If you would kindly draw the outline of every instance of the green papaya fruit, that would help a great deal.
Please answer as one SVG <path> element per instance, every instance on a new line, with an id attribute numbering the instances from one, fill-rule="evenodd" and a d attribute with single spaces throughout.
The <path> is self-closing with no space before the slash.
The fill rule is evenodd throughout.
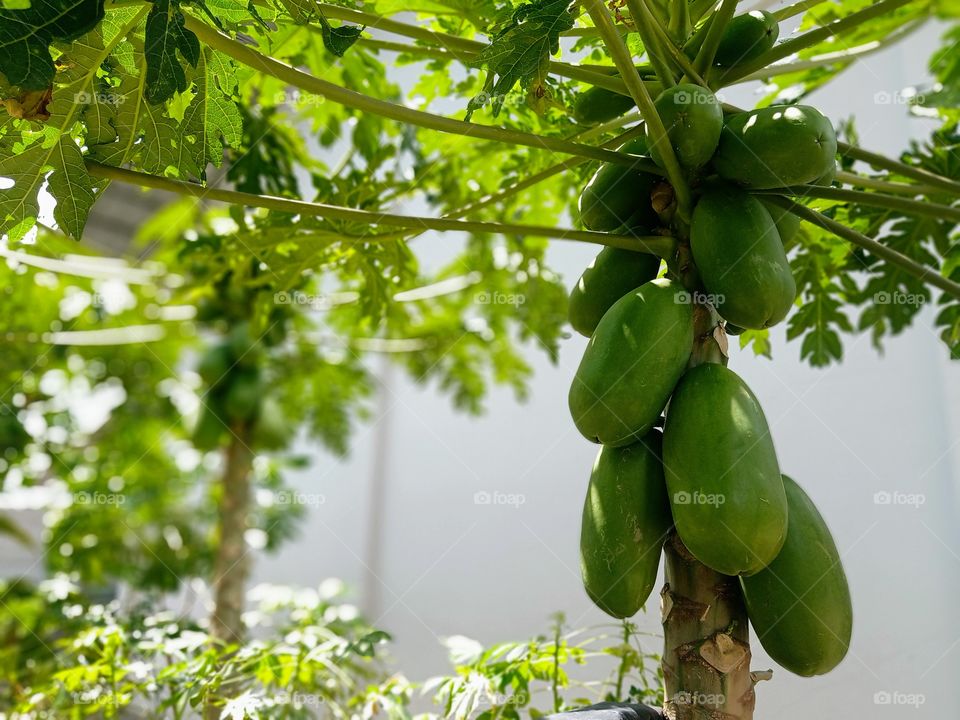
<path id="1" fill-rule="evenodd" d="M 654 187 L 661 179 L 657 176 L 635 168 L 609 163 L 601 166 L 583 189 L 579 199 L 580 222 L 588 229 L 604 232 L 610 232 L 621 228 L 634 229 L 640 228 L 649 229 L 657 224 L 659 219 L 652 206 L 651 193 Z M 645 157 L 647 152 L 646 138 L 636 138 L 620 147 L 621 152 Z"/>
<path id="2" fill-rule="evenodd" d="M 837 149 L 836 135 L 832 123 L 817 110 L 811 106 L 798 105 L 794 106 L 772 106 L 730 116 L 723 128 L 712 166 L 720 176 L 750 188 L 765 189 L 805 184 L 820 178 L 834 166 Z"/>
<path id="3" fill-rule="evenodd" d="M 225 422 L 219 411 L 219 403 L 216 398 L 208 395 L 203 401 L 191 434 L 192 443 L 197 450 L 208 451 L 216 449 L 220 444 L 227 430 Z"/>
<path id="4" fill-rule="evenodd" d="M 262 354 L 262 346 L 259 341 L 259 337 L 255 336 L 249 322 L 243 321 L 233 326 L 227 337 L 227 343 L 233 356 L 234 362 L 238 367 L 252 367 L 258 364 Z"/>
<path id="5" fill-rule="evenodd" d="M 616 447 L 630 444 L 639 440 L 653 427 L 689 360 L 693 343 L 693 309 L 680 285 L 665 279 L 658 279 L 647 283 L 619 299 L 601 319 L 587 346 L 569 391 L 569 407 L 578 430 L 589 440 Z"/>
<path id="6" fill-rule="evenodd" d="M 222 382 L 233 366 L 234 362 L 233 354 L 229 345 L 225 344 L 219 344 L 207 350 L 201 358 L 197 367 L 197 373 L 210 388 Z"/>
<path id="7" fill-rule="evenodd" d="M 800 227 L 800 218 L 788 210 L 777 205 L 771 204 L 760 197 L 759 199 L 773 220 L 785 250 L 791 247 Z"/>
<path id="8" fill-rule="evenodd" d="M 717 147 L 723 125 L 723 115 L 719 101 L 711 91 L 696 84 L 682 83 L 666 90 L 658 96 L 655 105 L 678 160 L 683 167 L 691 169 L 700 167 L 709 161 Z M 662 161 L 651 140 L 647 138 L 653 160 L 662 166 Z"/>
<path id="9" fill-rule="evenodd" d="M 818 186 L 828 187 L 832 185 L 836 177 L 838 168 L 837 168 L 836 163 L 832 163 L 830 168 L 821 176 L 813 180 L 810 184 Z"/>
<path id="10" fill-rule="evenodd" d="M 664 430 L 663 459 L 670 503 L 677 532 L 691 554 L 708 567 L 726 575 L 752 574 L 769 565 L 781 550 L 787 531 L 787 504 L 777 458 L 765 417 L 757 399 L 738 375 L 720 364 L 710 363 L 690 368 L 676 387 L 668 408 Z"/>
<path id="11" fill-rule="evenodd" d="M 661 462 L 661 433 L 653 430 L 637 443 L 621 448 L 601 447 L 594 463 L 583 509 L 580 543 L 581 573 L 586 593 L 600 609 L 615 618 L 627 618 L 636 614 L 645 603 L 655 585 L 663 543 L 672 524 Z"/>
<path id="12" fill-rule="evenodd" d="M 600 87 L 593 87 L 576 95 L 573 104 L 573 118 L 577 123 L 590 125 L 603 123 L 623 115 L 636 106 L 631 97 Z"/>
<path id="13" fill-rule="evenodd" d="M 775 661 L 787 670 L 805 677 L 824 674 L 836 667 L 846 655 L 850 643 L 853 622 L 851 599 L 847 581 L 834 540 L 824 520 L 807 494 L 789 477 L 783 476 L 789 512 L 789 524 L 786 540 L 780 552 L 767 568 L 749 577 L 741 577 L 741 583 L 749 619 L 762 646 Z"/>
<path id="14" fill-rule="evenodd" d="M 282 406 L 274 397 L 265 397 L 255 422 L 253 435 L 254 447 L 269 450 L 279 450 L 284 448 L 292 441 L 294 430 L 287 421 Z"/>
<path id="15" fill-rule="evenodd" d="M 615 302 L 629 292 L 657 277 L 661 263 L 660 258 L 654 255 L 608 247 L 600 251 L 591 264 L 583 273 L 570 293 L 568 315 L 572 327 L 583 336 L 590 337 L 603 316 Z"/>
<path id="16" fill-rule="evenodd" d="M 692 216 L 690 239 L 691 251 L 702 281 L 717 311 L 725 319 L 744 328 L 762 329 L 776 324 L 787 315 L 796 298 L 796 285 L 779 235 L 773 220 L 761 202 L 740 189 L 732 187 L 718 187 L 707 190 L 698 201 Z"/>
<path id="17" fill-rule="evenodd" d="M 779 35 L 779 26 L 774 16 L 768 12 L 755 10 L 732 18 L 724 30 L 715 55 L 715 64 L 724 67 L 730 67 L 753 60 L 772 48 Z"/>
<path id="18" fill-rule="evenodd" d="M 232 421 L 244 421 L 254 419 L 258 413 L 264 390 L 258 370 L 254 368 L 242 368 L 230 375 L 229 384 L 224 395 L 223 405 L 226 416 Z"/>

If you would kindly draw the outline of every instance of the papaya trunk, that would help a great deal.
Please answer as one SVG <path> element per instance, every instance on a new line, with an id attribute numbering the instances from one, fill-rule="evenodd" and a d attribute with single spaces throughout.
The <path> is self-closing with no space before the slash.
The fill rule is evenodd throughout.
<path id="1" fill-rule="evenodd" d="M 661 594 L 661 606 L 665 643 L 662 664 L 665 686 L 664 715 L 671 720 L 752 720 L 755 700 L 754 678 L 751 674 L 747 616 L 737 579 L 715 572 L 693 559 L 674 530 L 665 544 L 665 568 L 666 582 Z"/>
<path id="2" fill-rule="evenodd" d="M 250 477 L 253 455 L 249 447 L 250 443 L 249 430 L 245 425 L 233 426 L 230 442 L 225 451 L 225 465 L 221 483 L 218 513 L 218 538 L 214 568 L 214 607 L 210 623 L 210 631 L 214 638 L 226 644 L 241 642 L 245 634 L 242 620 L 242 616 L 249 565 L 246 550 L 245 535 L 250 502 Z"/>

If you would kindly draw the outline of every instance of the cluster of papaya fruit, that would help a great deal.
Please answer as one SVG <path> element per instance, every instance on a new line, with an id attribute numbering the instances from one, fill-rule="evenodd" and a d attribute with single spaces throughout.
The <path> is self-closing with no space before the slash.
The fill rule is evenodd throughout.
<path id="1" fill-rule="evenodd" d="M 209 348 L 200 359 L 197 370 L 206 387 L 199 415 L 195 424 L 192 437 L 194 446 L 201 450 L 212 450 L 220 446 L 229 432 L 239 424 L 248 424 L 251 428 L 252 443 L 255 447 L 265 449 L 280 449 L 290 440 L 281 405 L 268 393 L 260 367 L 261 353 L 247 323 L 243 322 L 235 325 L 223 341 Z"/>
<path id="2" fill-rule="evenodd" d="M 820 514 L 802 488 L 781 472 L 766 418 L 755 395 L 738 375 L 726 367 L 724 355 L 701 354 L 696 348 L 714 340 L 716 329 L 767 328 L 783 320 L 796 300 L 796 288 L 786 254 L 800 221 L 750 191 L 832 181 L 837 142 L 831 123 L 811 106 L 772 107 L 725 115 L 713 92 L 699 85 L 679 84 L 663 92 L 654 103 L 674 152 L 695 194 L 688 227 L 673 216 L 662 178 L 633 166 L 603 165 L 585 186 L 580 199 L 581 221 L 588 229 L 641 236 L 669 231 L 688 252 L 690 263 L 670 257 L 662 274 L 660 257 L 611 247 L 602 250 L 571 291 L 569 311 L 571 326 L 590 339 L 570 389 L 569 405 L 575 424 L 585 437 L 602 445 L 592 470 L 583 513 L 581 536 L 581 573 L 588 596 L 605 612 L 617 618 L 631 617 L 642 607 L 654 587 L 664 541 L 673 528 L 694 558 L 721 574 L 738 577 L 749 618 L 762 645 L 780 665 L 804 677 L 828 672 L 846 656 L 852 629 L 852 610 L 847 582 L 834 540 Z M 650 137 L 629 142 L 622 151 L 663 166 Z M 736 33 L 758 32 L 757 12 L 731 24 Z"/>

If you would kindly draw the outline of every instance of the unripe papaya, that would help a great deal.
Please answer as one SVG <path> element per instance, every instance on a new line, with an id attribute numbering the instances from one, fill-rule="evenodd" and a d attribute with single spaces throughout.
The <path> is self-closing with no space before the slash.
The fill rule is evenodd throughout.
<path id="1" fill-rule="evenodd" d="M 201 358 L 197 367 L 197 373 L 210 388 L 222 382 L 233 366 L 234 361 L 231 349 L 228 344 L 220 344 L 208 349 Z"/>
<path id="2" fill-rule="evenodd" d="M 196 449 L 203 451 L 209 451 L 218 447 L 227 429 L 224 419 L 219 413 L 219 402 L 214 396 L 207 396 L 200 408 L 191 436 L 192 443 Z"/>
<path id="3" fill-rule="evenodd" d="M 772 106 L 730 116 L 723 128 L 712 166 L 720 176 L 750 188 L 765 189 L 805 184 L 820 178 L 834 166 L 837 147 L 835 131 L 829 120 L 813 107 L 798 105 L 794 106 Z"/>
<path id="4" fill-rule="evenodd" d="M 628 445 L 641 439 L 655 424 L 689 359 L 693 343 L 693 309 L 680 285 L 665 279 L 657 279 L 647 283 L 619 299 L 601 319 L 586 348 L 569 392 L 569 407 L 578 430 L 589 440 L 616 447 Z"/>
<path id="5" fill-rule="evenodd" d="M 602 250 L 583 273 L 570 293 L 568 313 L 571 326 L 582 335 L 590 337 L 603 316 L 615 302 L 629 292 L 657 277 L 661 263 L 660 258 L 654 255 L 608 247 Z"/>
<path id="6" fill-rule="evenodd" d="M 223 401 L 224 412 L 231 421 L 245 421 L 254 419 L 258 413 L 263 393 L 263 387 L 259 373 L 256 368 L 243 368 L 236 371 L 232 374 Z"/>
<path id="7" fill-rule="evenodd" d="M 789 671 L 806 677 L 828 673 L 840 663 L 848 651 L 853 623 L 851 599 L 847 581 L 834 540 L 820 513 L 805 492 L 789 477 L 783 476 L 789 512 L 789 524 L 786 540 L 780 552 L 767 568 L 749 577 L 740 578 L 749 619 L 762 646 L 775 661 Z"/>
<path id="8" fill-rule="evenodd" d="M 723 125 L 723 114 L 717 98 L 710 90 L 695 84 L 683 83 L 668 89 L 659 95 L 655 103 L 656 108 L 679 163 L 686 168 L 698 168 L 709 161 L 717 147 Z M 647 139 L 651 156 L 658 165 L 664 165 L 651 139 Z"/>
<path id="9" fill-rule="evenodd" d="M 651 228 L 660 221 L 651 204 L 651 191 L 660 180 L 658 176 L 622 165 L 609 163 L 601 166 L 584 188 L 579 199 L 580 218 L 583 225 L 591 230 L 609 232 L 620 229 Z M 647 145 L 645 138 L 636 138 L 620 147 L 621 152 L 646 157 Z"/>
<path id="10" fill-rule="evenodd" d="M 788 210 L 777 205 L 772 204 L 759 197 L 761 202 L 770 215 L 773 220 L 785 250 L 790 248 L 799 230 L 801 221 L 799 217 Z"/>
<path id="11" fill-rule="evenodd" d="M 582 580 L 587 594 L 600 609 L 615 618 L 630 618 L 645 604 L 655 584 L 663 543 L 672 524 L 661 462 L 661 433 L 654 429 L 639 442 L 622 448 L 602 447 L 595 460 L 583 509 L 580 546 Z"/>
<path id="12" fill-rule="evenodd" d="M 715 63 L 722 67 L 731 67 L 755 59 L 772 48 L 779 35 L 779 26 L 773 15 L 765 11 L 752 11 L 732 18 L 724 30 L 715 55 Z"/>
<path id="13" fill-rule="evenodd" d="M 254 447 L 269 450 L 279 450 L 284 448 L 292 441 L 294 430 L 286 418 L 282 406 L 274 397 L 266 396 L 263 401 L 261 408 L 254 425 L 253 443 Z"/>
<path id="14" fill-rule="evenodd" d="M 691 554 L 708 567 L 728 575 L 751 574 L 763 569 L 778 555 L 787 533 L 787 504 L 777 458 L 765 417 L 757 399 L 739 376 L 720 364 L 708 363 L 691 368 L 680 381 L 670 401 L 664 431 L 663 458 L 670 503 L 677 532 Z"/>
<path id="15" fill-rule="evenodd" d="M 576 95 L 573 104 L 573 117 L 576 122 L 582 124 L 599 124 L 621 116 L 636 106 L 631 97 L 602 87 L 593 87 Z"/>
<path id="16" fill-rule="evenodd" d="M 787 315 L 796 297 L 796 285 L 778 232 L 771 216 L 759 200 L 734 187 L 718 187 L 706 191 L 699 200 L 692 215 L 690 242 L 691 251 L 702 281 L 718 312 L 725 319 L 744 328 L 762 329 L 776 324 Z"/>

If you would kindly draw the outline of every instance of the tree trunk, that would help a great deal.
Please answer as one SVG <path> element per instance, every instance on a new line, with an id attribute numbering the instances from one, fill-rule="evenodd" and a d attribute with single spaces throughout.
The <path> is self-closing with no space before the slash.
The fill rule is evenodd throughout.
<path id="1" fill-rule="evenodd" d="M 754 686 L 756 678 L 750 672 L 750 653 L 747 618 L 738 580 L 718 573 L 701 564 L 690 555 L 674 530 L 665 544 L 665 585 L 661 594 L 661 605 L 665 644 L 662 662 L 665 685 L 664 715 L 671 720 L 752 720 L 755 700 Z"/>
<path id="2" fill-rule="evenodd" d="M 245 424 L 239 424 L 232 427 L 231 441 L 225 450 L 225 461 L 218 512 L 219 531 L 214 566 L 214 608 L 210 621 L 210 631 L 214 638 L 226 644 L 242 642 L 245 634 L 242 617 L 249 566 L 245 537 L 250 501 L 250 477 L 253 455 L 249 447 L 251 441 L 249 427 Z"/>

